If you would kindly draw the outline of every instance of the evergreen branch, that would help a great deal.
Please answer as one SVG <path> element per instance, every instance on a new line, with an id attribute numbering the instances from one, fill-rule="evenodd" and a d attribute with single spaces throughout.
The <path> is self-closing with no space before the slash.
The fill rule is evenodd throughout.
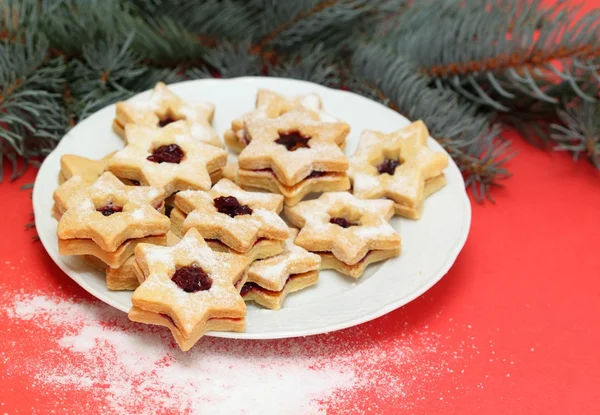
<path id="1" fill-rule="evenodd" d="M 418 63 L 420 70 L 435 79 L 438 85 L 448 85 L 473 102 L 503 111 L 510 111 L 523 95 L 554 104 L 559 103 L 564 97 L 551 95 L 548 91 L 554 84 L 563 83 L 584 100 L 594 100 L 584 93 L 586 86 L 596 78 L 600 60 L 600 10 L 591 11 L 574 25 L 573 21 L 577 8 L 561 3 L 553 7 L 542 7 L 539 0 L 489 0 L 484 4 L 476 4 L 472 1 L 450 0 L 436 8 L 430 0 L 417 3 L 397 19 L 396 25 L 402 28 L 388 35 L 388 40 L 398 54 L 408 57 Z M 436 20 L 436 30 L 432 31 L 423 23 Z M 451 36 L 438 36 L 448 32 Z"/>
<path id="2" fill-rule="evenodd" d="M 592 103 L 584 101 L 580 101 L 571 106 L 567 105 L 565 110 L 561 110 L 557 113 L 562 123 L 556 123 L 551 125 L 551 139 L 555 145 L 555 150 L 570 152 L 575 160 L 584 155 L 596 168 L 600 170 L 600 102 Z"/>
<path id="3" fill-rule="evenodd" d="M 13 179 L 23 173 L 15 169 L 17 155 L 27 158 L 46 155 L 51 151 L 64 133 L 67 124 L 64 110 L 61 104 L 60 90 L 64 84 L 65 64 L 59 59 L 47 60 L 48 42 L 43 38 L 35 38 L 29 34 L 23 38 L 23 44 L 19 43 L 0 42 L 0 124 L 5 127 L 0 129 L 0 159 L 7 157 L 13 165 Z"/>

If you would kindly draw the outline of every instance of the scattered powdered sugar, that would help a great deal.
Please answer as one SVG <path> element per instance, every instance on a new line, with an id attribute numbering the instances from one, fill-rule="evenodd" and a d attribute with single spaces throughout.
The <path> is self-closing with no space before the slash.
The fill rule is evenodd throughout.
<path id="1" fill-rule="evenodd" d="M 188 353 L 179 352 L 170 338 L 168 330 L 129 322 L 124 314 L 98 302 L 83 302 L 43 295 L 9 293 L 3 292 L 4 313 L 8 314 L 7 333 L 30 333 L 18 343 L 7 341 L 2 342 L 11 358 L 5 361 L 5 371 L 0 378 L 16 373 L 31 378 L 30 386 L 47 398 L 61 414 L 97 413 L 110 414 L 153 414 L 157 413 L 214 414 L 274 414 L 383 413 L 382 407 L 409 410 L 418 406 L 425 390 L 445 375 L 455 377 L 460 370 L 456 367 L 462 356 L 442 348 L 440 336 L 426 331 L 406 330 L 399 322 L 397 336 L 377 336 L 375 341 L 363 325 L 334 335 L 272 341 L 246 341 L 204 338 Z M 27 341 L 28 354 L 15 352 L 23 347 L 23 341 Z M 393 319 L 388 319 L 387 325 L 396 325 Z"/>

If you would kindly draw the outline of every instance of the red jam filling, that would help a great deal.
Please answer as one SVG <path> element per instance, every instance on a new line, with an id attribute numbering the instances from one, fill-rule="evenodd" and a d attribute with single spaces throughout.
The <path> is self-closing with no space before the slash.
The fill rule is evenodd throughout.
<path id="1" fill-rule="evenodd" d="M 308 143 L 311 137 L 307 137 L 303 136 L 297 131 L 292 131 L 285 133 L 279 133 L 279 138 L 274 142 L 276 143 L 285 146 L 288 151 L 294 151 L 300 148 L 310 148 Z"/>
<path id="2" fill-rule="evenodd" d="M 154 162 L 159 163 L 159 164 L 164 162 L 169 163 L 179 164 L 184 157 L 184 153 L 182 149 L 176 144 L 172 144 L 168 145 L 164 145 L 154 149 L 151 155 L 147 157 L 147 160 Z"/>
<path id="3" fill-rule="evenodd" d="M 159 121 L 159 125 L 160 127 L 164 127 L 176 121 L 178 121 L 170 116 L 164 119 Z"/>
<path id="4" fill-rule="evenodd" d="M 262 292 L 269 295 L 276 295 L 280 294 L 283 290 L 279 291 L 273 291 L 266 289 L 255 283 L 251 282 L 247 283 L 245 283 L 240 292 L 240 295 L 244 296 L 245 295 L 249 292 L 253 290 L 261 291 Z M 293 278 L 298 274 L 294 274 L 289 276 L 286 280 L 284 284 L 284 288 L 292 278 Z"/>
<path id="5" fill-rule="evenodd" d="M 349 221 L 345 218 L 341 217 L 334 217 L 330 219 L 330 223 L 337 225 L 343 228 L 348 228 L 352 226 L 357 226 L 357 224 Z"/>
<path id="6" fill-rule="evenodd" d="M 317 171 L 313 171 L 307 176 L 307 180 L 309 178 L 321 177 L 327 174 L 327 172 Z"/>
<path id="7" fill-rule="evenodd" d="M 208 290 L 212 287 L 212 280 L 201 267 L 194 265 L 189 265 L 191 266 L 182 267 L 176 270 L 171 279 L 176 285 L 184 291 L 190 293 Z"/>
<path id="8" fill-rule="evenodd" d="M 139 181 L 135 180 L 130 180 L 132 186 L 140 186 L 141 183 Z"/>
<path id="9" fill-rule="evenodd" d="M 247 145 L 251 142 L 250 141 L 247 134 L 245 130 L 244 129 L 241 133 L 241 139 L 244 144 Z"/>
<path id="10" fill-rule="evenodd" d="M 389 159 L 385 159 L 382 163 L 377 166 L 377 171 L 378 169 L 379 174 L 386 174 L 393 175 L 395 171 L 395 170 L 400 164 L 401 163 L 397 160 Z"/>
<path id="11" fill-rule="evenodd" d="M 102 207 L 95 209 L 103 215 L 107 217 L 113 215 L 111 214 L 122 212 L 123 208 L 120 206 L 116 206 L 111 203 L 108 203 L 108 204 Z"/>
<path id="12" fill-rule="evenodd" d="M 221 196 L 214 199 L 214 204 L 218 211 L 229 216 L 233 218 L 238 215 L 248 215 L 252 214 L 253 210 L 249 206 L 245 205 L 241 205 L 236 197 L 230 196 Z"/>
<path id="13" fill-rule="evenodd" d="M 260 289 L 260 285 L 259 287 L 256 283 L 251 282 L 249 283 L 245 283 L 241 290 L 240 294 L 243 296 L 254 289 Z"/>

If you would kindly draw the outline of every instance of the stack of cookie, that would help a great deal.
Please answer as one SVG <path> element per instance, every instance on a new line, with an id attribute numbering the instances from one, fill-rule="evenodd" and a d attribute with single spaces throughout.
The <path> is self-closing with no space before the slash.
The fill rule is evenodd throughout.
<path id="1" fill-rule="evenodd" d="M 246 122 L 246 133 L 251 139 L 249 144 L 240 154 L 238 160 L 237 182 L 244 188 L 256 188 L 282 194 L 287 205 L 295 205 L 309 193 L 346 190 L 351 186 L 347 175 L 348 161 L 341 147 L 349 130 L 346 123 L 325 123 L 314 120 L 308 112 L 293 111 L 272 119 L 252 118 Z"/>
<path id="2" fill-rule="evenodd" d="M 161 189 L 144 186 L 126 186 L 110 172 L 105 172 L 91 183 L 81 176 L 75 175 L 60 186 L 54 194 L 55 204 L 54 212 L 59 220 L 57 230 L 59 254 L 64 255 L 81 255 L 86 257 L 88 262 L 95 267 L 106 271 L 108 288 L 114 290 L 133 289 L 138 285 L 131 271 L 131 258 L 138 243 L 149 243 L 163 245 L 167 243 L 167 233 L 170 228 L 170 220 L 163 213 L 165 192 Z"/>
<path id="3" fill-rule="evenodd" d="M 59 253 L 83 256 L 89 264 L 105 271 L 109 290 L 134 290 L 130 320 L 168 327 L 182 350 L 189 350 L 207 330 L 244 331 L 247 300 L 273 310 L 281 309 L 288 294 L 317 284 L 320 269 L 334 269 L 353 278 L 360 278 L 369 264 L 400 255 L 401 239 L 389 222 L 394 214 L 416 219 L 421 215 L 425 198 L 445 185 L 443 170 L 448 162 L 447 155 L 432 152 L 426 145 L 428 131 L 420 121 L 391 134 L 364 130 L 355 153 L 348 161 L 343 151 L 350 126 L 323 112 L 320 99 L 316 93 L 289 98 L 267 90 L 259 90 L 255 110 L 233 121 L 224 141 L 239 154 L 239 164 L 225 166 L 227 153 L 211 125 L 214 106 L 208 103 L 187 103 L 158 82 L 148 99 L 118 103 L 113 128 L 125 141 L 124 148 L 97 161 L 66 154 L 61 160 L 60 186 L 55 192 L 53 213 L 58 221 Z M 302 201 L 309 193 L 323 193 L 318 199 Z M 280 215 L 285 205 L 285 218 L 298 229 L 288 227 Z"/>
<path id="4" fill-rule="evenodd" d="M 316 121 L 335 123 L 341 122 L 339 119 L 323 111 L 320 97 L 314 93 L 300 95 L 288 98 L 281 95 L 273 91 L 265 89 L 260 89 L 257 94 L 255 110 L 233 120 L 230 129 L 226 131 L 224 136 L 225 142 L 231 150 L 237 153 L 241 152 L 249 143 L 252 139 L 246 128 L 246 124 L 249 120 L 254 119 L 276 118 L 288 112 L 302 112 L 307 114 Z M 342 140 L 340 144 L 342 148 L 345 146 L 345 136 L 339 138 Z"/>

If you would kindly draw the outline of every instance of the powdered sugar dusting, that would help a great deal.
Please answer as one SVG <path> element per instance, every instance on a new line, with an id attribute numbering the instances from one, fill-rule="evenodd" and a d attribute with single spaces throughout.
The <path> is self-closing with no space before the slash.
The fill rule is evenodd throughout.
<path id="1" fill-rule="evenodd" d="M 167 330 L 135 324 L 128 321 L 123 314 L 100 303 L 90 303 L 39 295 L 11 295 L 11 302 L 5 301 L 13 330 L 22 330 L 25 325 L 32 328 L 29 347 L 38 353 L 27 354 L 27 360 L 8 360 L 6 375 L 16 371 L 34 378 L 33 385 L 54 397 L 53 401 L 61 414 L 77 414 L 83 411 L 108 414 L 154 414 L 157 410 L 190 414 L 268 414 L 383 413 L 379 405 L 408 410 L 417 406 L 426 384 L 435 382 L 447 373 L 455 378 L 462 355 L 442 348 L 440 336 L 426 331 L 411 331 L 393 338 L 379 337 L 378 341 L 368 341 L 365 326 L 354 328 L 352 333 L 276 341 L 237 341 L 209 338 L 202 339 L 191 352 L 183 353 L 174 348 Z M 90 397 L 91 406 L 84 409 L 81 402 L 69 402 L 74 390 Z"/>

